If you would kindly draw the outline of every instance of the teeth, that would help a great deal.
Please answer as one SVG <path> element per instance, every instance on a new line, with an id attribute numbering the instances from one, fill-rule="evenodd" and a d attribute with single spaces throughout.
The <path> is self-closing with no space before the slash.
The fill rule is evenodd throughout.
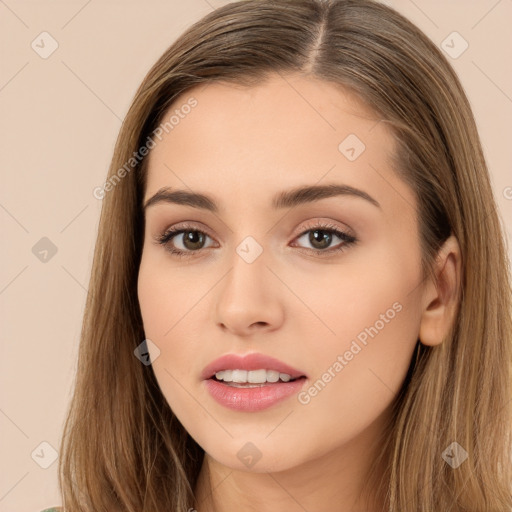
<path id="1" fill-rule="evenodd" d="M 256 370 L 248 371 L 247 374 L 247 382 L 252 383 L 262 383 L 266 382 L 267 378 L 267 373 L 265 369 L 260 369 L 262 370 Z"/>
<path id="2" fill-rule="evenodd" d="M 279 379 L 279 372 L 270 370 L 268 370 L 266 376 L 267 381 L 270 382 L 277 382 Z"/>
<path id="3" fill-rule="evenodd" d="M 221 373 L 223 373 L 223 380 L 226 382 L 232 382 L 233 380 L 233 370 L 224 370 L 226 371 L 216 373 L 216 377 L 220 380 L 219 375 Z"/>
<path id="4" fill-rule="evenodd" d="M 232 373 L 232 381 L 236 383 L 242 383 L 247 382 L 247 376 L 248 372 L 245 370 L 233 370 Z"/>
<path id="5" fill-rule="evenodd" d="M 226 370 L 220 371 L 215 374 L 216 378 L 225 382 L 244 383 L 262 384 L 266 382 L 274 383 L 280 381 L 287 382 L 291 380 L 291 376 L 290 375 L 273 370 L 260 369 L 251 371 L 235 369 L 236 370 Z"/>

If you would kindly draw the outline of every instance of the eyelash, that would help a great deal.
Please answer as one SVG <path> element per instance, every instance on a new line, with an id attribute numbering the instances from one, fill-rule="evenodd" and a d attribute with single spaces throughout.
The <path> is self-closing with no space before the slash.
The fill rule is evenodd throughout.
<path id="1" fill-rule="evenodd" d="M 339 247 L 325 250 L 302 248 L 310 253 L 312 252 L 317 255 L 322 257 L 336 253 L 340 253 L 350 246 L 356 243 L 357 239 L 353 236 L 338 229 L 335 225 L 323 223 L 319 223 L 308 227 L 296 237 L 298 239 L 311 231 L 320 230 L 336 236 L 344 241 Z M 201 249 L 194 251 L 184 251 L 168 246 L 169 242 L 175 237 L 185 232 L 197 232 L 205 235 L 210 236 L 205 232 L 185 223 L 176 228 L 176 227 L 168 229 L 162 234 L 156 237 L 155 242 L 161 245 L 172 254 L 180 258 L 193 257 L 195 253 L 198 253 L 205 249 Z"/>

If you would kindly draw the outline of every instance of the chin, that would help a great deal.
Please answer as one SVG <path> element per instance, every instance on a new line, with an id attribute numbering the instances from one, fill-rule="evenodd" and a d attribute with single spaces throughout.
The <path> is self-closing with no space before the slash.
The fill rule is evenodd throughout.
<path id="1" fill-rule="evenodd" d="M 251 473 L 274 473 L 288 470 L 305 462 L 306 454 L 299 454 L 295 448 L 302 443 L 299 439 L 292 443 L 292 448 L 285 447 L 281 444 L 276 446 L 270 439 L 252 442 L 247 440 L 248 436 L 242 440 L 239 438 L 230 439 L 229 446 L 215 442 L 212 450 L 205 449 L 205 452 L 218 463 L 233 470 Z"/>

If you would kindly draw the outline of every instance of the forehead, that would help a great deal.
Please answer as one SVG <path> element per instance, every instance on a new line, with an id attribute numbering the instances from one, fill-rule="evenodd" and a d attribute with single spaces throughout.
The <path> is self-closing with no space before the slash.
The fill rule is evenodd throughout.
<path id="1" fill-rule="evenodd" d="M 411 192 L 392 170 L 390 157 L 394 149 L 394 139 L 391 131 L 369 107 L 353 93 L 335 84 L 308 77 L 276 74 L 256 86 L 244 86 L 232 83 L 215 82 L 193 88 L 178 96 L 162 120 L 164 124 L 174 114 L 173 122 L 149 154 L 146 199 L 162 187 L 190 188 L 195 191 L 211 192 L 223 200 L 227 197 L 231 203 L 258 201 L 261 206 L 277 191 L 292 187 L 333 181 L 364 189 L 381 202 L 396 200 L 397 193 L 413 200 Z M 183 108 L 192 101 L 196 102 L 193 108 Z"/>

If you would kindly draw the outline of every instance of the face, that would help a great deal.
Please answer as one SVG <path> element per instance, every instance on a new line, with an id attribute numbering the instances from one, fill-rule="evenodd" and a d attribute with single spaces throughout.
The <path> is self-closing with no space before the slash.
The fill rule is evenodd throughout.
<path id="1" fill-rule="evenodd" d="M 365 105 L 347 91 L 323 81 L 291 75 L 284 78 L 276 76 L 255 87 L 215 83 L 186 92 L 174 104 L 166 119 L 178 108 L 181 116 L 150 152 L 145 197 L 145 237 L 138 283 L 138 293 L 146 337 L 156 346 L 152 366 L 162 392 L 178 419 L 209 456 L 222 465 L 256 472 L 285 470 L 315 459 L 379 432 L 406 374 L 418 336 L 421 313 L 421 270 L 415 194 L 394 172 L 389 161 L 395 147 L 391 132 Z M 261 354 L 251 361 L 225 360 L 214 366 L 210 364 L 225 354 L 243 356 Z M 232 383 L 209 379 L 215 370 Z M 304 187 L 328 187 L 316 190 L 293 194 Z M 280 381 L 261 384 L 260 379 L 274 380 L 277 373 Z M 195 108 L 180 108 L 193 98 Z"/>

